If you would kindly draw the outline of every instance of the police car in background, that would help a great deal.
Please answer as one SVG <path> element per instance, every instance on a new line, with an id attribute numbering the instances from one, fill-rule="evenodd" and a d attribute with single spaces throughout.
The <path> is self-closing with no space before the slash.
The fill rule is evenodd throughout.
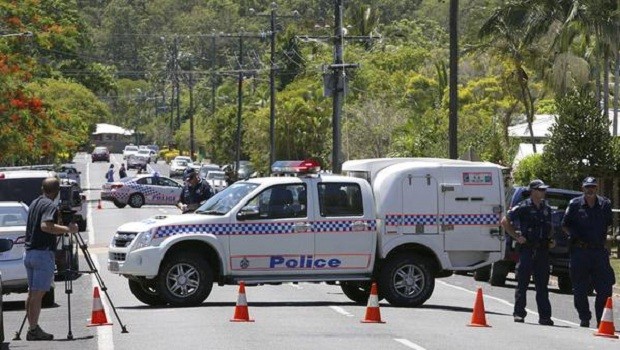
<path id="1" fill-rule="evenodd" d="M 150 174 L 138 175 L 134 177 L 127 177 L 111 183 L 105 183 L 102 185 L 101 200 L 113 202 L 118 208 L 124 208 L 127 204 L 134 208 L 139 208 L 145 205 L 176 205 L 180 198 L 182 187 L 179 183 L 169 178 L 160 176 L 155 172 Z"/>
<path id="2" fill-rule="evenodd" d="M 507 169 L 494 164 L 443 159 L 411 158 L 386 158 L 349 161 L 342 164 L 347 176 L 320 173 L 320 165 L 313 161 L 279 161 L 272 166 L 273 176 L 237 181 L 205 202 L 193 215 L 160 215 L 138 222 L 126 223 L 118 228 L 109 247 L 108 270 L 128 278 L 129 289 L 138 300 L 150 305 L 192 306 L 200 304 L 208 297 L 214 284 L 277 284 L 285 282 L 339 282 L 344 294 L 357 303 L 367 303 L 372 279 L 378 281 L 379 291 L 391 305 L 412 307 L 422 305 L 432 294 L 436 278 L 450 276 L 453 270 L 472 270 L 490 264 L 503 256 L 503 237 L 499 223 L 504 205 L 504 179 Z"/>

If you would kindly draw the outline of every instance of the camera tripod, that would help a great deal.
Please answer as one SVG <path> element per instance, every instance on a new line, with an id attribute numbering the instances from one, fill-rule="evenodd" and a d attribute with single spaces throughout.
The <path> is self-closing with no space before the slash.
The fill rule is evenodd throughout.
<path id="1" fill-rule="evenodd" d="M 85 273 L 94 274 L 101 290 L 105 295 L 122 330 L 121 333 L 129 333 L 126 327 L 122 322 L 114 305 L 107 291 L 107 288 L 95 264 L 84 240 L 78 231 L 77 233 L 71 234 L 67 234 L 61 237 L 62 243 L 62 248 L 65 253 L 65 259 L 66 267 L 64 271 L 64 276 L 65 292 L 67 295 L 68 317 L 68 329 L 67 340 L 73 340 L 71 317 L 71 295 L 73 292 L 73 280 L 77 278 L 80 273 Z M 78 271 L 74 269 L 74 263 L 77 256 L 73 251 L 75 246 L 78 246 L 81 250 L 88 265 L 89 270 L 83 271 Z M 17 333 L 12 340 L 21 340 L 20 336 L 27 318 L 27 312 Z"/>

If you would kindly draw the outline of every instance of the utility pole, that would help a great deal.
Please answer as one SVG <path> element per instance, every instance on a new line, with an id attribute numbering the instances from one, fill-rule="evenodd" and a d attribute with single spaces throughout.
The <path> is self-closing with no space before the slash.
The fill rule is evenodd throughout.
<path id="1" fill-rule="evenodd" d="M 275 58 L 277 29 L 276 22 L 277 18 L 293 18 L 297 19 L 299 15 L 298 11 L 293 11 L 292 15 L 277 15 L 277 10 L 278 6 L 275 2 L 271 2 L 271 10 L 269 14 L 257 14 L 253 8 L 249 8 L 249 12 L 253 15 L 258 16 L 268 16 L 270 19 L 270 79 L 269 77 L 270 85 L 270 127 L 269 131 L 270 139 L 269 164 L 273 164 L 276 159 L 275 132 L 276 97 L 276 88 L 275 79 L 278 68 L 275 62 Z"/>
<path id="2" fill-rule="evenodd" d="M 235 157 L 236 165 L 235 170 L 238 174 L 240 162 L 241 138 L 241 122 L 242 112 L 243 90 L 243 74 L 244 76 L 243 67 L 243 35 L 239 34 L 239 61 L 238 69 L 239 67 L 238 80 L 238 104 L 237 119 L 236 142 L 236 159 Z"/>
<path id="3" fill-rule="evenodd" d="M 214 31 L 211 37 L 211 50 L 212 54 L 211 69 L 211 117 L 215 116 L 216 93 L 216 57 L 217 59 L 216 50 L 216 36 Z"/>
<path id="4" fill-rule="evenodd" d="M 450 38 L 450 60 L 449 93 L 449 156 L 452 160 L 458 158 L 457 128 L 458 120 L 458 61 L 458 0 L 450 0 L 449 34 Z"/>
<path id="5" fill-rule="evenodd" d="M 343 7 L 342 0 L 335 0 L 335 30 L 333 39 L 334 41 L 334 63 L 328 67 L 333 71 L 333 111 L 332 122 L 333 134 L 332 173 L 340 173 L 342 161 L 341 156 L 341 124 L 342 102 L 344 97 L 346 84 L 346 73 L 345 69 L 350 68 L 358 68 L 359 64 L 345 64 L 343 60 L 343 43 L 344 39 L 343 30 Z"/>

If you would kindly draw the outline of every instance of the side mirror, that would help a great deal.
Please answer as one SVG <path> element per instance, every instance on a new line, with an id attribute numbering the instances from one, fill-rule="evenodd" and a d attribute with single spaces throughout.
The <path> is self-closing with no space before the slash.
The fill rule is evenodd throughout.
<path id="1" fill-rule="evenodd" d="M 241 209 L 237 215 L 237 219 L 242 220 L 253 218 L 255 218 L 259 216 L 259 211 L 257 207 L 253 206 L 246 206 Z"/>
<path id="2" fill-rule="evenodd" d="M 3 238 L 1 239 L 0 240 L 0 252 L 5 252 L 11 250 L 14 244 L 14 243 L 12 240 L 4 238 Z"/>

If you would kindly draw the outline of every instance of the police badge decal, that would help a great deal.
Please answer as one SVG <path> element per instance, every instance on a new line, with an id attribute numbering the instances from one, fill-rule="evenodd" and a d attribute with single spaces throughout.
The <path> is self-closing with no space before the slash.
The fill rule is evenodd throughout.
<path id="1" fill-rule="evenodd" d="M 248 268 L 250 264 L 249 265 L 249 261 L 246 257 L 242 257 L 244 258 L 240 261 L 240 266 L 242 269 L 246 269 Z"/>

